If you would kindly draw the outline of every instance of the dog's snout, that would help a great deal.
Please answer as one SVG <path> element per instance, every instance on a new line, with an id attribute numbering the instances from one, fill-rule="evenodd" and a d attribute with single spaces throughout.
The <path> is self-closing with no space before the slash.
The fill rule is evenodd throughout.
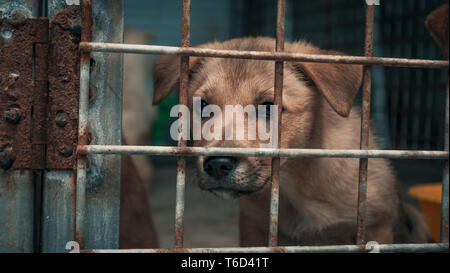
<path id="1" fill-rule="evenodd" d="M 219 179 L 226 176 L 232 172 L 235 168 L 236 167 L 237 159 L 233 157 L 207 157 L 204 162 L 203 167 L 204 171 L 209 175 L 217 179 Z"/>

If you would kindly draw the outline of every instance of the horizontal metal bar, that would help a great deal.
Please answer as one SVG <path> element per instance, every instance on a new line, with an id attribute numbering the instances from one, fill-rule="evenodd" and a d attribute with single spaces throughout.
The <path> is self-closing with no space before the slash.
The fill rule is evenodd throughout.
<path id="1" fill-rule="evenodd" d="M 331 63 L 356 64 L 369 65 L 424 68 L 444 69 L 449 67 L 449 62 L 440 60 L 424 60 L 418 59 L 396 58 L 365 57 L 359 56 L 320 55 L 296 53 L 282 52 L 250 51 L 226 50 L 220 50 L 203 48 L 183 47 L 144 45 L 109 43 L 82 42 L 80 45 L 81 50 L 87 51 L 108 52 L 124 53 L 147 54 L 183 55 L 207 57 L 265 60 L 292 61 Z"/>
<path id="2" fill-rule="evenodd" d="M 345 245 L 323 246 L 307 246 L 263 247 L 242 247 L 220 248 L 187 248 L 165 249 L 103 249 L 83 250 L 84 253 L 344 253 L 367 252 L 373 251 L 376 252 L 393 252 L 409 253 L 418 252 L 449 252 L 449 243 L 432 243 L 430 244 L 383 244 L 375 246 L 375 248 L 362 246 L 356 245 Z"/>
<path id="3" fill-rule="evenodd" d="M 449 155 L 449 151 L 422 151 L 400 150 L 358 150 L 318 149 L 292 149 L 260 148 L 235 148 L 213 147 L 186 147 L 164 146 L 142 146 L 120 145 L 78 145 L 78 153 L 82 155 L 93 154 L 133 154 L 148 155 L 171 156 L 198 156 L 202 155 L 213 156 L 247 156 L 270 157 L 317 157 L 340 158 L 378 158 L 401 159 L 447 159 Z"/>

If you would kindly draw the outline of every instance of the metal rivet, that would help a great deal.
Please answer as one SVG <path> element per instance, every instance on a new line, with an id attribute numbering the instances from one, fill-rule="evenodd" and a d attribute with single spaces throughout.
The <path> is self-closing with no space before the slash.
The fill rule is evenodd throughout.
<path id="1" fill-rule="evenodd" d="M 70 157 L 73 153 L 73 148 L 70 146 L 65 145 L 60 147 L 59 146 L 58 150 L 60 154 L 64 157 Z"/>
<path id="2" fill-rule="evenodd" d="M 6 121 L 11 124 L 16 124 L 20 121 L 21 117 L 21 112 L 19 108 L 13 107 L 15 108 L 11 108 L 5 111 L 3 116 L 5 121 Z"/>
<path id="3" fill-rule="evenodd" d="M 5 29 L 0 32 L 0 36 L 5 42 L 9 42 L 12 37 L 13 34 L 11 30 L 7 29 Z"/>
<path id="4" fill-rule="evenodd" d="M 61 127 L 65 127 L 67 123 L 67 121 L 65 113 L 62 111 L 58 111 L 56 115 L 55 121 L 57 125 L 57 126 Z"/>
<path id="5" fill-rule="evenodd" d="M 69 81 L 69 75 L 68 71 L 64 70 L 62 70 L 58 72 L 58 77 L 62 80 L 60 81 L 67 82 Z"/>
<path id="6" fill-rule="evenodd" d="M 81 36 L 82 28 L 83 27 L 79 24 L 75 24 L 77 25 L 74 25 L 70 27 L 70 31 L 74 34 L 78 36 Z"/>
<path id="7" fill-rule="evenodd" d="M 59 77 L 63 77 L 67 76 L 67 71 L 66 70 L 63 70 L 59 71 L 58 75 Z"/>
<path id="8" fill-rule="evenodd" d="M 16 158 L 14 154 L 13 155 L 13 150 L 11 146 L 8 144 L 2 144 L 4 145 L 0 145 L 0 168 L 7 170 L 12 167 L 13 164 Z"/>
<path id="9" fill-rule="evenodd" d="M 17 10 L 16 10 L 11 13 L 11 15 L 9 21 L 10 24 L 17 27 L 18 26 L 24 25 L 26 22 L 26 16 L 21 12 Z"/>
<path id="10" fill-rule="evenodd" d="M 18 70 L 16 69 L 12 71 L 9 76 L 10 80 L 10 81 L 14 82 L 19 78 L 20 74 Z"/>

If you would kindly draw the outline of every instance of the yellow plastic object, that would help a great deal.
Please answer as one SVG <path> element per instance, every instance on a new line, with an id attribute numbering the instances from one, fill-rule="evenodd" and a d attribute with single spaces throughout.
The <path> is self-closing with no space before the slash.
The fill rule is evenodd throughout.
<path id="1" fill-rule="evenodd" d="M 424 184 L 415 186 L 410 188 L 408 192 L 409 195 L 418 199 L 422 211 L 426 219 L 431 235 L 432 239 L 436 242 L 440 242 L 440 229 L 441 207 L 442 183 L 438 183 L 434 184 Z"/>

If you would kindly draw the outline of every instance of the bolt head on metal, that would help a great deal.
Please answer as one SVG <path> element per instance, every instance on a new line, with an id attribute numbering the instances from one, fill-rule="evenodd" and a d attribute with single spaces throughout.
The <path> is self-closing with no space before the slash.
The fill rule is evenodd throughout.
<path id="1" fill-rule="evenodd" d="M 7 145 L 0 145 L 0 168 L 4 169 L 2 170 L 7 170 L 11 168 L 16 158 L 10 145 L 6 144 Z"/>
<path id="2" fill-rule="evenodd" d="M 11 82 L 15 82 L 20 76 L 20 74 L 18 70 L 15 70 L 11 72 L 9 76 Z"/>
<path id="3" fill-rule="evenodd" d="M 67 146 L 61 146 L 58 150 L 61 156 L 66 157 L 70 157 L 73 153 L 73 147 Z"/>
<path id="4" fill-rule="evenodd" d="M 21 26 L 25 24 L 26 22 L 26 16 L 21 12 L 17 10 L 16 10 L 12 12 L 9 19 L 9 23 L 14 26 Z"/>
<path id="5" fill-rule="evenodd" d="M 19 123 L 19 122 L 21 118 L 21 113 L 20 109 L 16 108 L 12 108 L 5 111 L 3 116 L 5 121 L 11 124 L 15 124 Z"/>
<path id="6" fill-rule="evenodd" d="M 65 127 L 67 125 L 67 121 L 66 116 L 64 112 L 61 111 L 56 114 L 56 116 L 55 121 L 57 126 L 61 127 Z"/>

